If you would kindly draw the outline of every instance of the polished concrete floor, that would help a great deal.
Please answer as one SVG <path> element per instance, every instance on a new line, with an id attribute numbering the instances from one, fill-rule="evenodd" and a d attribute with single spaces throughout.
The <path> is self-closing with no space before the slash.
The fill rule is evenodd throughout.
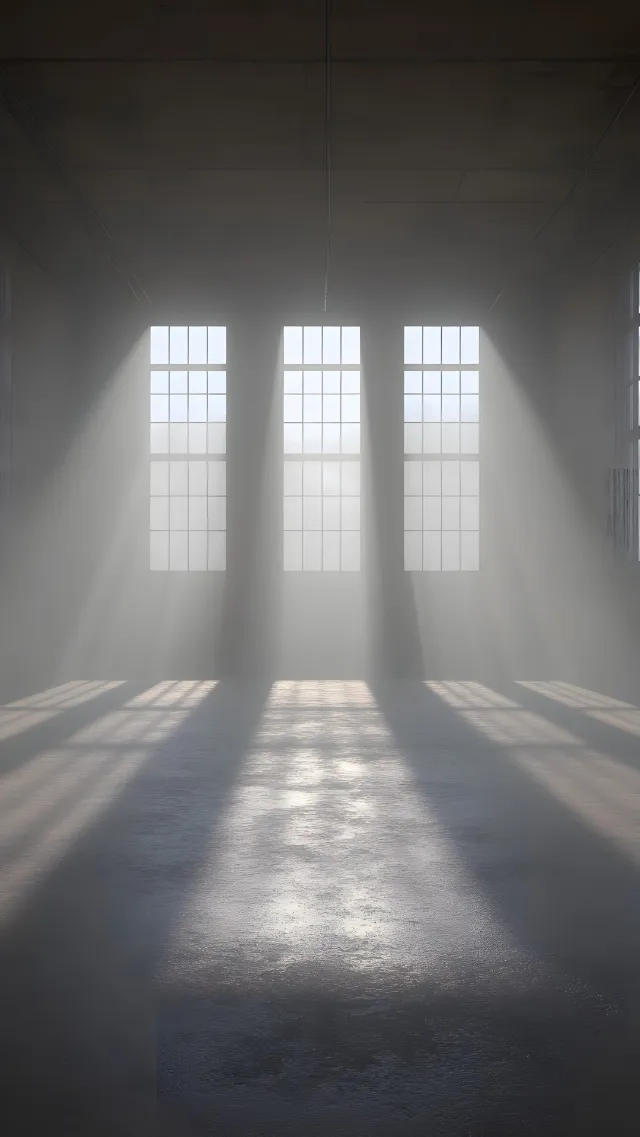
<path id="1" fill-rule="evenodd" d="M 329 1134 L 333 1137 L 630 1134 L 640 1132 L 637 1089 L 640 1054 L 640 710 L 612 698 L 559 682 L 486 686 L 477 682 L 375 686 L 354 682 L 108 684 L 83 681 L 18 699 L 0 710 L 0 1020 L 3 1133 L 246 1135 L 252 1137 Z"/>

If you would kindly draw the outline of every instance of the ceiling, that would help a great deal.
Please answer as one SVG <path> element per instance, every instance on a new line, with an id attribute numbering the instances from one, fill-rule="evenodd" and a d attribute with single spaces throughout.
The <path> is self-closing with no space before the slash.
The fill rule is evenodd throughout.
<path id="1" fill-rule="evenodd" d="M 4 27 L 0 79 L 0 218 L 43 265 L 73 293 L 98 297 L 118 291 L 162 313 L 206 305 L 222 312 L 249 302 L 310 311 L 322 307 L 329 246 L 328 309 L 356 312 L 365 303 L 410 307 L 452 296 L 471 313 L 488 307 L 524 277 L 588 267 L 633 219 L 640 197 L 640 20 L 627 0 L 588 5 L 584 0 L 525 0 L 513 5 L 456 0 L 431 11 L 423 0 L 330 0 L 330 100 L 327 96 L 325 0 L 239 0 L 227 5 L 198 0 L 22 1 Z M 327 223 L 327 111 L 329 105 L 330 227 Z"/>

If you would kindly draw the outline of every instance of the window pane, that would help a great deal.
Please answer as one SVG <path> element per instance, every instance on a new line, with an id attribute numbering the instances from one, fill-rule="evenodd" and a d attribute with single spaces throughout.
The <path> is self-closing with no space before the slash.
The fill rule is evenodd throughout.
<path id="1" fill-rule="evenodd" d="M 207 421 L 207 398 L 206 394 L 189 394 L 189 400 L 188 413 L 190 422 L 203 423 Z"/>
<path id="2" fill-rule="evenodd" d="M 322 331 L 321 327 L 313 326 L 304 326 L 303 353 L 303 360 L 305 364 L 322 364 Z"/>
<path id="3" fill-rule="evenodd" d="M 302 371 L 286 371 L 284 377 L 284 392 L 293 394 L 302 393 Z"/>
<path id="4" fill-rule="evenodd" d="M 441 449 L 441 424 L 425 423 L 423 427 L 423 452 L 426 454 L 433 454 L 440 453 Z"/>
<path id="5" fill-rule="evenodd" d="M 446 454 L 460 453 L 460 428 L 458 422 L 454 423 L 445 423 L 442 427 L 442 452 Z"/>
<path id="6" fill-rule="evenodd" d="M 460 566 L 463 571 L 479 571 L 479 532 L 468 531 L 460 533 Z"/>
<path id="7" fill-rule="evenodd" d="M 303 445 L 304 453 L 309 454 L 320 454 L 322 451 L 322 428 L 320 423 L 304 423 L 303 430 Z"/>
<path id="8" fill-rule="evenodd" d="M 442 516 L 442 499 L 438 496 L 426 497 L 423 500 L 423 527 L 425 531 L 432 531 L 439 530 L 443 527 Z"/>
<path id="9" fill-rule="evenodd" d="M 169 413 L 169 397 L 165 395 L 152 395 L 150 405 L 151 422 L 164 422 L 168 421 Z"/>
<path id="10" fill-rule="evenodd" d="M 207 450 L 207 430 L 206 423 L 190 423 L 188 430 L 188 443 L 189 453 L 193 454 L 197 453 L 204 454 Z"/>
<path id="11" fill-rule="evenodd" d="M 404 425 L 404 450 L 406 454 L 418 454 L 422 453 L 422 425 L 415 423 L 409 423 Z"/>
<path id="12" fill-rule="evenodd" d="M 207 498 L 208 529 L 211 531 L 221 531 L 226 529 L 226 498 L 222 496 L 211 496 Z"/>
<path id="13" fill-rule="evenodd" d="M 461 373 L 461 390 L 463 394 L 478 394 L 479 390 L 479 372 L 475 371 L 463 370 Z"/>
<path id="14" fill-rule="evenodd" d="M 167 364 L 169 361 L 169 341 L 168 334 L 169 330 L 167 326 L 154 326 L 150 328 L 150 362 L 153 364 Z"/>
<path id="15" fill-rule="evenodd" d="M 189 327 L 189 364 L 201 364 L 207 362 L 207 329 L 205 325 L 204 327 Z"/>
<path id="16" fill-rule="evenodd" d="M 186 394 L 188 390 L 188 373 L 183 370 L 175 371 L 171 371 L 169 375 L 170 389 L 170 394 Z"/>
<path id="17" fill-rule="evenodd" d="M 460 567 L 460 532 L 442 532 L 442 571 L 459 571 Z"/>
<path id="18" fill-rule="evenodd" d="M 169 430 L 168 425 L 161 423 L 152 423 L 150 429 L 150 452 L 153 454 L 165 454 L 169 452 Z"/>
<path id="19" fill-rule="evenodd" d="M 302 395 L 284 394 L 284 422 L 302 422 Z"/>
<path id="20" fill-rule="evenodd" d="M 186 364 L 188 361 L 188 328 L 183 326 L 170 326 L 170 353 L 169 360 L 171 364 Z"/>
<path id="21" fill-rule="evenodd" d="M 188 428 L 186 423 L 171 423 L 170 428 L 170 454 L 185 454 L 188 450 Z"/>
<path id="22" fill-rule="evenodd" d="M 322 567 L 324 571 L 340 571 L 340 531 L 325 531 L 323 534 L 322 544 L 323 548 L 323 562 Z"/>
<path id="23" fill-rule="evenodd" d="M 461 328 L 461 352 L 460 354 L 461 362 L 467 364 L 479 364 L 479 328 L 472 326 L 466 326 Z"/>
<path id="24" fill-rule="evenodd" d="M 294 326 L 289 326 L 284 328 L 283 344 L 283 357 L 285 365 L 290 364 L 300 364 L 303 362 L 302 355 L 302 327 Z"/>
<path id="25" fill-rule="evenodd" d="M 445 364 L 455 364 L 460 362 L 460 327 L 442 327 L 442 362 Z"/>
<path id="26" fill-rule="evenodd" d="M 323 531 L 332 530 L 339 530 L 341 526 L 341 520 L 340 501 L 339 497 L 325 496 L 322 499 L 322 523 Z M 359 526 L 349 526 L 356 529 Z M 359 499 L 347 499 L 351 501 Z M 343 527 L 347 527 L 343 521 Z"/>
<path id="27" fill-rule="evenodd" d="M 336 496 L 340 494 L 340 462 L 322 462 L 322 491 L 324 496 Z"/>
<path id="28" fill-rule="evenodd" d="M 169 375 L 168 371 L 150 371 L 150 390 L 152 394 L 168 394 L 169 388 Z"/>
<path id="29" fill-rule="evenodd" d="M 181 495 L 186 496 L 188 493 L 188 465 L 186 461 L 173 461 L 169 463 L 170 479 L 169 483 L 170 487 L 170 493 L 173 495 Z"/>
<path id="30" fill-rule="evenodd" d="M 440 394 L 442 390 L 442 374 L 440 370 L 424 371 L 423 374 L 423 392 L 426 394 Z"/>
<path id="31" fill-rule="evenodd" d="M 342 365 L 359 365 L 361 361 L 360 356 L 360 327 L 342 327 Z"/>
<path id="32" fill-rule="evenodd" d="M 339 326 L 337 327 L 324 327 L 322 331 L 323 348 L 322 349 L 322 362 L 325 364 L 339 364 L 341 361 L 341 338 L 340 334 L 341 330 Z"/>
<path id="33" fill-rule="evenodd" d="M 189 496 L 189 531 L 205 531 L 207 528 L 207 500 L 206 496 L 200 497 Z"/>
<path id="34" fill-rule="evenodd" d="M 308 571 L 320 571 L 322 568 L 322 532 L 304 531 L 302 535 L 303 539 L 303 570 Z"/>
<path id="35" fill-rule="evenodd" d="M 476 496 L 472 497 L 461 497 L 461 515 L 460 526 L 462 530 L 477 530 L 479 527 L 479 498 Z"/>
<path id="36" fill-rule="evenodd" d="M 226 451 L 226 428 L 225 423 L 209 423 L 207 430 L 208 436 L 208 452 L 212 454 L 224 454 Z"/>
<path id="37" fill-rule="evenodd" d="M 472 424 L 462 423 L 461 428 L 461 452 L 470 454 L 479 452 L 479 429 L 477 424 Z"/>
<path id="38" fill-rule="evenodd" d="M 216 394 L 207 396 L 208 407 L 207 408 L 207 416 L 209 422 L 224 422 L 226 418 L 226 395 Z"/>
<path id="39" fill-rule="evenodd" d="M 442 422 L 458 422 L 460 417 L 460 396 L 456 395 L 442 395 Z"/>
<path id="40" fill-rule="evenodd" d="M 446 371 L 441 373 L 442 377 L 442 394 L 459 394 L 460 388 L 460 372 L 456 370 Z"/>
<path id="41" fill-rule="evenodd" d="M 208 532 L 208 569 L 215 571 L 224 571 L 226 566 L 226 535 L 224 531 Z"/>
<path id="42" fill-rule="evenodd" d="M 404 390 L 405 394 L 422 394 L 422 372 L 415 370 L 409 371 L 405 370 L 404 375 Z"/>
<path id="43" fill-rule="evenodd" d="M 423 491 L 425 495 L 440 495 L 442 490 L 442 476 L 441 472 L 443 463 L 439 461 L 427 461 L 423 463 Z"/>
<path id="44" fill-rule="evenodd" d="M 458 496 L 460 493 L 460 463 L 456 461 L 445 461 L 441 463 L 442 471 L 442 492 L 443 496 Z"/>
<path id="45" fill-rule="evenodd" d="M 424 571 L 440 571 L 442 567 L 442 534 L 438 531 L 428 531 L 423 534 L 423 567 Z"/>
<path id="46" fill-rule="evenodd" d="M 188 474 L 189 494 L 193 496 L 206 495 L 207 491 L 208 471 L 208 463 L 204 461 L 190 461 L 188 464 Z"/>
<path id="47" fill-rule="evenodd" d="M 295 424 L 284 424 L 284 454 L 291 454 L 302 453 L 302 426 Z"/>
<path id="48" fill-rule="evenodd" d="M 342 501 L 342 527 L 343 531 L 360 530 L 360 500 L 359 496 L 343 496 Z"/>
<path id="49" fill-rule="evenodd" d="M 226 364 L 227 360 L 226 355 L 226 327 L 222 326 L 209 326 L 208 331 L 208 362 L 212 364 Z"/>
<path id="50" fill-rule="evenodd" d="M 423 418 L 425 422 L 441 422 L 441 395 L 423 395 Z"/>
<path id="51" fill-rule="evenodd" d="M 311 422 L 318 423 L 322 421 L 322 396 L 318 394 L 304 394 L 304 419 L 305 423 Z"/>
<path id="52" fill-rule="evenodd" d="M 442 362 L 441 343 L 441 329 L 439 326 L 423 327 L 423 362 L 426 364 L 438 364 Z"/>
<path id="53" fill-rule="evenodd" d="M 186 422 L 188 415 L 187 394 L 171 394 L 169 398 L 170 404 L 170 420 L 173 422 Z"/>
<path id="54" fill-rule="evenodd" d="M 343 422 L 342 429 L 342 452 L 346 454 L 359 454 L 360 450 L 360 428 L 359 424 Z"/>
<path id="55" fill-rule="evenodd" d="M 327 370 L 322 373 L 322 388 L 324 394 L 340 394 L 340 371 Z"/>
<path id="56" fill-rule="evenodd" d="M 208 371 L 208 390 L 209 394 L 222 394 L 226 393 L 226 371 L 218 370 L 211 371 Z"/>
<path id="57" fill-rule="evenodd" d="M 405 326 L 404 331 L 404 364 L 422 364 L 422 327 L 410 326 Z"/>
<path id="58" fill-rule="evenodd" d="M 303 491 L 305 496 L 314 496 L 321 495 L 322 491 L 322 463 L 318 461 L 308 461 L 303 464 Z"/>
<path id="59" fill-rule="evenodd" d="M 186 531 L 188 528 L 188 497 L 170 497 L 169 502 L 169 526 L 171 531 Z"/>
<path id="60" fill-rule="evenodd" d="M 360 571 L 360 534 L 356 531 L 347 532 L 343 531 L 341 535 L 341 567 L 343 571 Z"/>
<path id="61" fill-rule="evenodd" d="M 360 390 L 360 371 L 342 371 L 342 391 L 343 395 L 348 394 L 359 394 Z"/>
<path id="62" fill-rule="evenodd" d="M 207 394 L 207 372 L 200 370 L 194 370 L 189 372 L 188 377 L 188 389 L 190 394 Z"/>
<path id="63" fill-rule="evenodd" d="M 341 428 L 339 424 L 329 424 L 323 425 L 323 453 L 328 454 L 339 454 L 341 449 Z"/>
<path id="64" fill-rule="evenodd" d="M 326 423 L 333 422 L 335 423 L 340 422 L 340 396 L 337 394 L 325 394 L 323 397 L 323 421 Z"/>
<path id="65" fill-rule="evenodd" d="M 207 535 L 206 531 L 189 531 L 189 569 L 192 571 L 205 571 L 207 568 Z"/>
<path id="66" fill-rule="evenodd" d="M 409 531 L 413 530 L 418 531 L 422 531 L 422 497 L 406 496 L 404 500 L 404 527 L 405 531 Z"/>
<path id="67" fill-rule="evenodd" d="M 479 397 L 476 395 L 461 395 L 461 420 L 464 422 L 478 422 L 479 416 Z"/>
<path id="68" fill-rule="evenodd" d="M 406 423 L 417 422 L 422 422 L 422 396 L 417 394 L 406 394 L 404 397 L 404 419 Z"/>
<path id="69" fill-rule="evenodd" d="M 322 389 L 322 373 L 319 371 L 304 371 L 304 394 L 320 394 Z"/>
<path id="70" fill-rule="evenodd" d="M 440 499 L 441 505 L 442 528 L 445 532 L 451 530 L 458 531 L 460 528 L 460 498 L 456 497 L 444 497 Z"/>

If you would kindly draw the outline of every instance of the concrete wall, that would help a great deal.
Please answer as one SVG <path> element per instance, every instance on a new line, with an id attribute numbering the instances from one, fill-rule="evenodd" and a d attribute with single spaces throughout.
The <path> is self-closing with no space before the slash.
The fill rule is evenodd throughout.
<path id="1" fill-rule="evenodd" d="M 63 489 L 57 474 L 60 456 L 65 450 L 71 422 L 70 403 L 76 381 L 76 346 L 74 324 L 69 303 L 58 286 L 17 242 L 0 231 L 0 263 L 10 279 L 11 302 L 4 319 L 5 367 L 9 371 L 10 393 L 3 398 L 10 419 L 3 441 L 9 474 L 0 541 L 0 616 L 2 627 L 0 650 L 0 678 L 18 685 L 37 673 L 50 674 L 63 631 L 55 604 L 53 582 L 59 560 L 59 522 L 66 509 Z"/>

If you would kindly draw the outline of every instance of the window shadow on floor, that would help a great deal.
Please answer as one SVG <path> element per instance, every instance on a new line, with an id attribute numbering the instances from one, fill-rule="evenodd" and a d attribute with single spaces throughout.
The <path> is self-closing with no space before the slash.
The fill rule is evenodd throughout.
<path id="1" fill-rule="evenodd" d="M 221 681 L 199 703 L 153 706 L 141 685 L 122 710 L 94 741 L 87 707 L 81 713 L 90 733 L 81 745 L 105 752 L 102 767 L 86 780 L 86 794 L 98 802 L 63 851 L 51 846 L 51 868 L 46 864 L 11 918 L 2 922 L 0 948 L 0 972 L 3 976 L 0 1012 L 3 1099 L 10 1114 L 12 1102 L 23 1119 L 23 1132 L 71 1130 L 74 1115 L 84 1133 L 140 1133 L 156 1093 L 157 1013 L 154 982 L 156 966 L 224 816 L 230 794 L 241 771 L 268 695 L 269 684 L 239 684 Z M 38 729 L 41 745 L 61 736 L 60 723 Z M 141 1100 L 144 1105 L 128 1129 L 129 1103 Z M 68 802 L 75 811 L 81 789 L 72 785 Z M 65 736 L 78 724 L 68 721 Z"/>

